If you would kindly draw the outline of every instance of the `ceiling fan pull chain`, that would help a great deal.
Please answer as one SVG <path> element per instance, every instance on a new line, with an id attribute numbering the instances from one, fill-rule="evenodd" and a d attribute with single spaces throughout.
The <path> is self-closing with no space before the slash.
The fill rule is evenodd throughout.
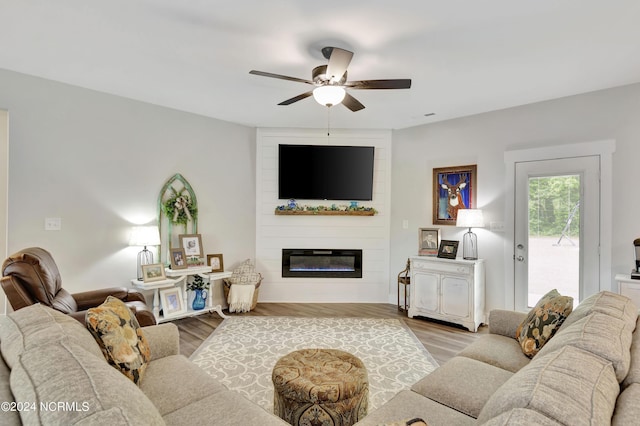
<path id="1" fill-rule="evenodd" d="M 327 133 L 328 139 L 330 136 L 330 112 L 331 108 L 328 104 L 327 107 Z"/>

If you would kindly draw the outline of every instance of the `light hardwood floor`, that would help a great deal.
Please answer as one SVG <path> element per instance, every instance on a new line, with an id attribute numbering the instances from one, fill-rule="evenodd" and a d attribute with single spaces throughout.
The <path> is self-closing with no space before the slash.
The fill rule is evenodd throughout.
<path id="1" fill-rule="evenodd" d="M 233 316 L 284 316 L 307 317 L 351 317 L 374 318 L 398 318 L 403 320 L 440 365 L 444 363 L 483 334 L 488 332 L 488 326 L 481 326 L 477 334 L 460 327 L 422 318 L 407 318 L 406 313 L 398 311 L 397 305 L 385 304 L 342 304 L 338 303 L 326 304 L 320 304 L 258 303 L 257 308 L 248 313 L 240 314 L 229 314 Z M 173 321 L 179 327 L 180 337 L 181 353 L 189 357 L 215 329 L 223 321 L 216 313 L 208 313 L 197 316 Z"/>

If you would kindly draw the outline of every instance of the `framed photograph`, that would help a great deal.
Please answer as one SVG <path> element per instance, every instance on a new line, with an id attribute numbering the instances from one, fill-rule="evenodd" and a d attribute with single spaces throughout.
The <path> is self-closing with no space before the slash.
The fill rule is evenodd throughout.
<path id="1" fill-rule="evenodd" d="M 142 265 L 141 268 L 142 268 L 143 282 L 147 283 L 152 282 L 159 281 L 167 279 L 166 278 L 164 267 L 164 265 L 160 263 L 155 264 L 150 264 Z"/>
<path id="2" fill-rule="evenodd" d="M 182 289 L 179 287 L 174 287 L 172 288 L 160 290 L 160 300 L 163 313 L 164 318 L 170 318 L 186 312 L 187 312 L 186 306 L 182 297 Z"/>
<path id="3" fill-rule="evenodd" d="M 223 255 L 221 254 L 211 254 L 207 255 L 207 265 L 212 267 L 212 272 L 222 272 L 224 271 L 223 260 Z"/>
<path id="4" fill-rule="evenodd" d="M 187 268 L 187 259 L 183 248 L 170 248 L 171 265 L 171 269 L 183 269 Z"/>
<path id="5" fill-rule="evenodd" d="M 185 256 L 189 258 L 194 257 L 198 258 L 203 257 L 202 243 L 201 234 L 179 234 L 179 244 L 181 248 L 185 250 Z"/>
<path id="6" fill-rule="evenodd" d="M 435 256 L 438 254 L 438 250 L 440 243 L 440 232 L 439 228 L 420 228 L 419 231 L 419 252 L 418 252 L 420 256 Z"/>
<path id="7" fill-rule="evenodd" d="M 459 209 L 469 209 L 477 207 L 476 194 L 477 165 L 466 165 L 466 166 L 435 168 L 433 170 L 433 225 L 456 225 L 457 213 Z"/>
<path id="8" fill-rule="evenodd" d="M 442 240 L 440 244 L 438 252 L 437 257 L 441 258 L 454 259 L 456 258 L 458 249 L 459 241 L 451 240 Z"/>

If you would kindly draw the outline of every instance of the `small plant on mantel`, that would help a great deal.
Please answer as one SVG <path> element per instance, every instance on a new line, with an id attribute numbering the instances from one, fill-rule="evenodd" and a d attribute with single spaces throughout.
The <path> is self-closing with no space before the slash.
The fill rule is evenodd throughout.
<path id="1" fill-rule="evenodd" d="M 191 291 L 200 290 L 208 290 L 209 288 L 209 282 L 205 282 L 203 278 L 199 275 L 195 275 L 195 276 L 192 281 L 188 282 L 187 285 L 187 289 Z"/>

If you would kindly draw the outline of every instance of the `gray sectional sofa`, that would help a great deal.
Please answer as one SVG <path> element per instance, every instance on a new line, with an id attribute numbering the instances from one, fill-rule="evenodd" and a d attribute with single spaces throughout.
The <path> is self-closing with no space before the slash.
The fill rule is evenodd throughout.
<path id="1" fill-rule="evenodd" d="M 640 417 L 640 331 L 637 309 L 628 298 L 603 291 L 586 300 L 572 312 L 556 334 L 533 359 L 526 358 L 514 337 L 516 328 L 526 314 L 494 309 L 490 314 L 490 331 L 435 371 L 364 418 L 357 426 L 378 425 L 421 416 L 430 425 L 563 425 L 638 424 Z M 223 386 L 179 354 L 178 330 L 172 323 L 142 328 L 151 348 L 152 358 L 139 387 L 107 363 L 92 335 L 77 320 L 41 305 L 32 305 L 0 319 L 0 404 L 0 424 L 159 425 L 163 424 L 286 425 L 283 421 Z"/>
<path id="2" fill-rule="evenodd" d="M 145 327 L 143 331 L 150 346 L 152 357 L 139 387 L 117 370 L 108 364 L 93 336 L 81 323 L 71 317 L 42 305 L 31 305 L 0 319 L 0 403 L 4 404 L 0 413 L 0 425 L 26 424 L 31 425 L 195 425 L 199 424 L 238 425 L 284 425 L 288 424 L 234 392 L 228 390 L 179 353 L 179 339 L 177 327 L 170 323 Z"/>
<path id="3" fill-rule="evenodd" d="M 527 314 L 496 309 L 490 313 L 489 321 L 490 333 L 483 336 L 408 390 L 402 392 L 359 422 L 358 426 L 378 425 L 404 418 L 422 417 L 430 426 L 449 425 L 625 425 L 640 424 L 640 331 L 637 307 L 626 297 L 608 292 L 601 292 L 585 300 L 570 314 L 557 332 L 531 360 L 524 355 L 519 344 L 514 338 L 517 327 Z"/>

